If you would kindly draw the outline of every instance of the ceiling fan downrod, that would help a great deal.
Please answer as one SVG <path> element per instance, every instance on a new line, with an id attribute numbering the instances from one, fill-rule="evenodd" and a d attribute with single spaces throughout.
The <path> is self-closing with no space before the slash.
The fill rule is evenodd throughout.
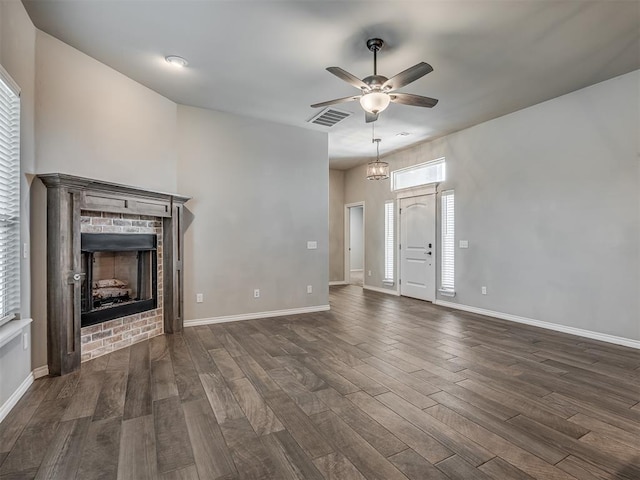
<path id="1" fill-rule="evenodd" d="M 373 52 L 374 56 L 374 76 L 377 75 L 377 52 L 383 47 L 384 43 L 382 39 L 378 38 L 368 39 L 366 44 L 369 50 Z"/>

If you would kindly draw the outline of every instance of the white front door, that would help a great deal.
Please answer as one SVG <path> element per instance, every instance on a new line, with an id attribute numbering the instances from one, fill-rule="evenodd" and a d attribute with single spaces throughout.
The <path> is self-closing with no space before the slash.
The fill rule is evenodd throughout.
<path id="1" fill-rule="evenodd" d="M 406 296 L 433 302 L 435 300 L 436 270 L 435 219 L 435 194 L 415 197 L 400 199 L 400 294 Z"/>

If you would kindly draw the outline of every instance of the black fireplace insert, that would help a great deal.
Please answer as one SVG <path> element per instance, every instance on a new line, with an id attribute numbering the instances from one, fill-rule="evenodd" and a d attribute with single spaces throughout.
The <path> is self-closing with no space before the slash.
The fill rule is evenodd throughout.
<path id="1" fill-rule="evenodd" d="M 81 325 L 84 327 L 157 308 L 157 236 L 153 234 L 83 233 L 81 237 L 82 269 L 83 273 Z"/>

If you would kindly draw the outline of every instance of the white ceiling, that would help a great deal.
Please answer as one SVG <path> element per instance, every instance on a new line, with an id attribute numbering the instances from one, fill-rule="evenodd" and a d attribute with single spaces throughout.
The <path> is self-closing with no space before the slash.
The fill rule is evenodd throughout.
<path id="1" fill-rule="evenodd" d="M 372 73 L 372 55 L 365 46 L 366 38 L 381 37 L 387 45 L 378 55 L 378 73 L 389 77 L 423 60 L 432 65 L 435 71 L 399 90 L 440 99 L 433 109 L 391 104 L 375 125 L 382 155 L 427 139 L 435 138 L 640 68 L 640 2 L 607 0 L 596 1 L 526 0 L 365 1 L 181 0 L 23 0 L 35 26 L 178 103 L 225 111 L 329 132 L 330 166 L 345 169 L 368 160 L 376 153 L 371 141 L 371 124 L 365 124 L 363 112 L 356 102 L 336 106 L 355 115 L 331 128 L 310 125 L 306 122 L 318 111 L 308 105 L 359 92 L 323 69 L 336 65 L 362 78 Z M 163 58 L 171 53 L 187 58 L 190 67 L 180 70 L 170 67 Z M 410 136 L 396 136 L 403 131 Z"/>

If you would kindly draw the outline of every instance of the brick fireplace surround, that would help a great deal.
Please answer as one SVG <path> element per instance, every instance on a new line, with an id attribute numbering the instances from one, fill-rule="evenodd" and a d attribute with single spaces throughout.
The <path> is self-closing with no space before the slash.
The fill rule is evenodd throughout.
<path id="1" fill-rule="evenodd" d="M 183 275 L 182 268 L 184 203 L 190 199 L 180 195 L 157 192 L 96 180 L 55 173 L 38 176 L 47 188 L 47 341 L 49 374 L 62 375 L 78 370 L 82 362 L 161 334 L 181 331 L 183 322 Z M 158 305 L 154 309 L 81 328 L 81 287 L 82 283 L 80 239 L 82 233 L 151 233 L 157 235 L 157 293 Z"/>
<path id="2" fill-rule="evenodd" d="M 163 322 L 162 291 L 163 286 L 162 263 L 160 262 L 157 270 L 158 308 L 111 320 L 101 323 L 81 328 L 81 361 L 83 362 L 164 333 Z M 157 235 L 157 251 L 158 259 L 162 260 L 162 217 L 81 210 L 81 233 L 125 233 L 129 234 L 144 233 L 152 233 Z"/>

